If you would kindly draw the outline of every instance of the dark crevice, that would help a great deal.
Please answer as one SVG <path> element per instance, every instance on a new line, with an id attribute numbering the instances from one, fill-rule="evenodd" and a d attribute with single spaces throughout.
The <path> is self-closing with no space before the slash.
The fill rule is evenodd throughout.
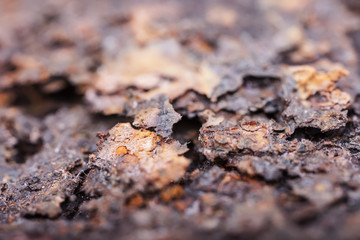
<path id="1" fill-rule="evenodd" d="M 218 102 L 223 102 L 226 104 L 220 110 L 226 111 L 232 114 L 236 114 L 240 111 L 248 111 L 249 116 L 253 116 L 262 115 L 267 118 L 272 119 L 279 121 L 281 117 L 281 112 L 284 110 L 285 102 L 282 96 L 281 83 L 281 78 L 274 76 L 268 75 L 270 76 L 245 75 L 243 78 L 243 82 L 241 86 L 234 91 L 228 92 L 218 98 Z M 238 100 L 238 98 L 246 100 L 248 104 L 243 104 L 241 100 L 238 106 L 228 103 L 233 101 L 236 103 Z M 261 96 L 261 91 L 267 91 L 267 97 Z M 259 107 L 259 102 L 261 104 Z"/>
<path id="2" fill-rule="evenodd" d="M 11 62 L 5 62 L 0 71 L 0 73 L 4 73 L 15 72 L 18 70 L 18 67 L 14 64 Z"/>
<path id="3" fill-rule="evenodd" d="M 75 86 L 73 86 L 65 75 L 60 75 L 56 76 L 52 76 L 46 84 L 35 84 L 31 85 L 17 86 L 7 91 L 14 92 L 16 97 L 13 103 L 14 107 L 15 106 L 21 107 L 27 114 L 37 117 L 43 117 L 48 114 L 56 112 L 59 109 L 64 106 L 80 103 L 82 98 L 81 94 L 77 93 Z"/>
<path id="4" fill-rule="evenodd" d="M 219 96 L 218 96 L 217 100 L 218 102 L 224 100 L 229 96 L 234 95 L 242 88 L 251 89 L 260 89 L 272 87 L 280 86 L 281 82 L 281 78 L 277 77 L 278 76 L 273 76 L 269 74 L 269 76 L 261 75 L 255 75 L 247 74 L 242 77 L 243 80 L 241 85 L 235 89 L 231 91 L 227 91 L 227 92 Z M 280 89 L 276 89 L 277 91 Z"/>
<path id="5" fill-rule="evenodd" d="M 216 158 L 214 161 L 215 165 L 216 165 L 221 168 L 225 170 L 226 171 L 238 171 L 236 167 L 231 164 L 229 164 L 228 160 L 227 160 L 220 158 Z"/>
<path id="6" fill-rule="evenodd" d="M 299 127 L 295 129 L 294 133 L 286 139 L 290 141 L 296 139 L 300 140 L 303 139 L 307 139 L 311 140 L 316 138 L 317 137 L 322 134 L 320 129 L 316 128 L 308 127 Z"/>
<path id="7" fill-rule="evenodd" d="M 197 118 L 193 118 L 183 117 L 178 123 L 174 124 L 173 131 L 173 135 L 174 139 L 178 140 L 182 144 L 186 144 L 189 150 L 183 155 L 187 158 L 192 160 L 190 165 L 187 169 L 187 172 L 191 172 L 196 169 L 207 169 L 211 164 L 199 150 L 200 146 L 199 139 L 199 130 L 202 125 L 201 121 Z"/>
<path id="8" fill-rule="evenodd" d="M 192 160 L 191 163 L 186 170 L 186 172 L 191 172 L 197 169 L 202 170 L 208 169 L 212 167 L 214 164 L 214 163 L 206 159 L 206 158 L 203 154 L 196 150 L 195 149 L 194 145 L 191 141 L 188 145 L 189 151 L 184 154 L 185 157 Z"/>
<path id="9" fill-rule="evenodd" d="M 360 114 L 360 94 L 357 94 L 354 99 L 353 103 L 351 105 L 349 110 L 348 111 L 348 117 L 351 118 L 355 116 L 359 116 Z"/>
<path id="10" fill-rule="evenodd" d="M 330 130 L 326 132 L 321 132 L 321 130 L 317 128 L 309 127 L 299 127 L 295 129 L 294 133 L 287 138 L 287 140 L 292 141 L 290 140 L 299 139 L 297 140 L 306 139 L 312 141 L 317 142 L 322 140 L 331 139 L 338 136 L 342 136 L 347 133 L 349 129 L 350 123 L 347 123 L 345 127 L 342 127 L 338 129 Z"/>
<path id="11" fill-rule="evenodd" d="M 258 173 L 250 174 L 245 171 L 243 171 L 237 167 L 238 163 L 242 160 L 237 157 L 242 157 L 247 155 L 250 156 L 264 157 L 264 156 L 268 157 L 270 156 L 274 157 L 275 156 L 279 156 L 279 154 L 267 153 L 263 153 L 256 155 L 253 151 L 246 149 L 239 152 L 229 152 L 226 159 L 218 157 L 214 161 L 215 165 L 227 171 L 232 172 L 236 172 L 245 179 L 249 179 L 265 183 L 266 184 L 278 187 L 283 186 L 287 186 L 287 181 L 290 180 L 299 179 L 301 176 L 290 175 L 286 169 L 276 169 L 280 172 L 272 177 L 266 177 L 266 173 Z"/>
<path id="12" fill-rule="evenodd" d="M 32 143 L 27 140 L 21 139 L 19 139 L 17 144 L 13 147 L 15 148 L 17 153 L 13 160 L 18 164 L 22 164 L 25 163 L 28 158 L 34 155 L 39 152 L 42 148 L 43 144 L 42 140 L 41 140 L 36 143 Z"/>
<path id="13" fill-rule="evenodd" d="M 272 85 L 280 84 L 281 80 L 280 78 L 271 76 L 263 76 L 249 75 L 245 75 L 243 79 L 243 87 L 248 89 L 253 88 L 267 88 Z"/>
<path id="14" fill-rule="evenodd" d="M 23 216 L 23 218 L 30 220 L 54 220 L 58 218 L 59 217 L 49 217 L 49 216 L 37 213 L 33 214 L 34 213 L 25 213 Z"/>
<path id="15" fill-rule="evenodd" d="M 124 116 L 120 116 L 116 114 L 109 115 L 105 115 L 98 113 L 96 114 L 92 114 L 91 117 L 91 121 L 94 122 L 100 122 L 105 124 L 103 125 L 110 126 L 106 128 L 109 129 L 118 123 L 131 123 L 135 120 L 134 119 L 133 117 Z"/>
<path id="16" fill-rule="evenodd" d="M 39 152 L 40 152 L 43 146 L 43 139 L 39 138 L 35 140 L 31 140 L 29 134 L 29 133 L 23 132 L 27 130 L 23 129 L 18 129 L 13 125 L 17 124 L 13 120 L 7 119 L 9 120 L 3 120 L 6 122 L 2 123 L 7 127 L 7 129 L 16 140 L 16 144 L 10 147 L 14 154 L 10 155 L 12 156 L 6 159 L 7 164 L 8 163 L 12 163 L 14 162 L 18 164 L 22 164 L 26 162 L 27 159 Z"/>
<path id="17" fill-rule="evenodd" d="M 62 202 L 60 206 L 61 206 L 62 212 L 61 216 L 69 220 L 73 220 L 75 216 L 79 214 L 79 209 L 82 203 L 91 199 L 93 199 L 98 197 L 100 196 L 92 197 L 88 196 L 82 189 L 83 183 L 85 182 L 87 174 L 91 171 L 91 168 L 87 168 L 86 170 L 82 170 L 78 175 L 77 177 L 79 180 L 79 182 L 72 195 L 76 197 L 74 198 L 70 197 L 72 196 L 67 196 L 64 202 Z"/>
<path id="18" fill-rule="evenodd" d="M 235 164 L 234 161 L 234 159 L 236 159 L 235 161 L 239 161 L 236 158 L 236 157 L 251 156 L 260 157 L 258 158 L 265 157 L 273 157 L 280 156 L 283 154 L 281 153 L 274 153 L 270 151 L 266 152 L 256 151 L 254 151 L 248 148 L 244 148 L 237 151 L 231 151 L 227 153 L 226 163 L 229 165 L 231 165 Z"/>
<path id="19" fill-rule="evenodd" d="M 175 99 L 171 102 L 176 112 L 177 112 L 183 116 L 185 116 L 189 119 L 196 118 L 199 113 L 200 112 L 204 110 L 209 108 L 210 104 L 210 100 L 208 99 L 206 95 L 201 94 L 193 90 L 187 90 L 183 95 Z M 189 111 L 189 106 L 195 106 L 193 105 L 197 106 L 196 108 Z"/>
<path id="20" fill-rule="evenodd" d="M 295 45 L 294 47 L 287 49 L 281 52 L 279 52 L 279 54 L 275 62 L 280 63 L 287 64 L 289 65 L 294 64 L 290 57 L 291 54 L 295 53 L 298 49 L 297 45 L 296 47 Z"/>
<path id="21" fill-rule="evenodd" d="M 282 170 L 280 171 L 281 173 L 279 177 L 272 179 L 266 179 L 263 174 L 257 173 L 253 174 L 249 174 L 246 172 L 242 171 L 235 167 L 226 167 L 225 165 L 224 169 L 227 171 L 233 171 L 238 173 L 243 179 L 244 180 L 251 179 L 251 181 L 255 181 L 264 183 L 264 184 L 273 186 L 278 188 L 282 187 L 287 186 L 287 181 L 297 179 L 301 178 L 298 176 L 290 176 L 286 170 Z M 217 165 L 220 166 L 222 165 Z"/>
<path id="22" fill-rule="evenodd" d="M 316 56 L 307 60 L 305 59 L 301 61 L 293 61 L 295 60 L 291 59 L 291 55 L 296 53 L 299 49 L 299 48 L 300 47 L 296 46 L 294 47 L 293 47 L 284 51 L 280 52 L 276 60 L 275 59 L 275 63 L 281 64 L 292 65 L 306 65 L 313 64 L 323 58 L 328 58 L 331 56 L 327 56 L 330 54 L 325 54 Z"/>
<path id="23" fill-rule="evenodd" d="M 252 118 L 261 117 L 263 117 L 270 120 L 274 120 L 276 122 L 283 122 L 282 112 L 284 108 L 283 107 L 284 104 L 283 99 L 279 98 L 267 103 L 264 107 L 263 109 L 259 109 L 255 111 L 250 111 L 248 115 L 249 116 Z"/>
<path id="24" fill-rule="evenodd" d="M 314 214 L 300 220 L 296 221 L 298 225 L 304 227 L 312 225 L 317 221 L 323 219 L 321 218 L 326 218 L 327 213 L 329 213 L 332 209 L 336 208 L 341 205 L 347 205 L 348 201 L 348 197 L 347 196 L 343 196 L 332 203 L 328 205 L 325 211 L 318 211 L 314 212 Z"/>

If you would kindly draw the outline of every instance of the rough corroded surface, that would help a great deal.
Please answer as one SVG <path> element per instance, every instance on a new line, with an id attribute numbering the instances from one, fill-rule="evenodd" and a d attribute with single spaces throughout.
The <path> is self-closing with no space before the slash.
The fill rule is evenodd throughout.
<path id="1" fill-rule="evenodd" d="M 174 111 L 174 109 L 170 103 L 168 97 L 161 95 L 157 98 L 149 101 L 141 102 L 137 105 L 133 106 L 133 110 L 128 115 L 135 115 L 133 124 L 134 126 L 148 129 L 151 128 L 155 129 L 156 133 L 164 137 L 167 137 L 171 135 L 173 125 L 181 119 L 181 115 Z"/>
<path id="2" fill-rule="evenodd" d="M 115 126 L 110 130 L 104 142 L 99 145 L 99 151 L 96 156 L 91 162 L 94 166 L 101 168 L 108 164 L 107 170 L 112 174 L 116 174 L 111 178 L 119 178 L 123 184 L 131 184 L 133 189 L 140 190 L 144 190 L 145 186 L 152 183 L 157 188 L 161 188 L 173 181 L 179 180 L 184 174 L 186 169 L 189 164 L 189 160 L 180 155 L 187 151 L 186 146 L 182 145 L 177 141 L 164 139 L 153 132 L 146 130 L 134 130 L 129 123 L 122 123 Z"/>
<path id="3" fill-rule="evenodd" d="M 164 0 L 139 1 L 121 0 L 82 0 L 76 1 L 2 0 L 0 7 L 0 239 L 256 239 L 359 239 L 360 210 L 360 27 L 360 4 L 353 0 L 225 0 Z"/>
<path id="4" fill-rule="evenodd" d="M 252 121 L 248 122 L 246 121 L 232 127 L 222 127 L 221 125 L 213 127 L 205 127 L 200 130 L 200 139 L 204 147 L 203 154 L 209 159 L 213 159 L 217 156 L 221 157 L 226 158 L 226 154 L 230 152 L 239 152 L 245 150 L 249 150 L 256 154 L 268 152 L 272 151 L 269 129 L 264 125 L 256 121 Z"/>
<path id="5" fill-rule="evenodd" d="M 347 122 L 347 108 L 349 107 L 351 98 L 347 93 L 336 88 L 336 83 L 341 77 L 349 75 L 347 71 L 343 69 L 335 69 L 328 72 L 323 72 L 317 73 L 313 67 L 307 66 L 290 69 L 291 75 L 295 83 L 295 88 L 291 91 L 296 91 L 296 94 L 290 94 L 288 98 L 290 102 L 288 106 L 283 113 L 284 118 L 289 121 L 290 125 L 294 124 L 293 128 L 303 128 L 308 127 L 320 129 L 323 132 L 338 129 L 345 126 Z"/>

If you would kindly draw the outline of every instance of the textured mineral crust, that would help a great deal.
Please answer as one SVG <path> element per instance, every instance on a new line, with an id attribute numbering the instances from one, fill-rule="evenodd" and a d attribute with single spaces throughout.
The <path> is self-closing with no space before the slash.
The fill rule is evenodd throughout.
<path id="1" fill-rule="evenodd" d="M 139 239 L 143 240 L 184 239 L 359 239 L 360 209 L 360 4 L 355 0 L 196 0 L 141 0 L 137 1 L 123 0 L 60 0 L 52 1 L 30 0 L 1 0 L 0 5 L 0 239 L 67 239 Z"/>
<path id="2" fill-rule="evenodd" d="M 161 188 L 169 184 L 170 182 L 177 181 L 184 176 L 185 171 L 189 164 L 189 160 L 181 155 L 187 151 L 187 147 L 174 140 L 166 139 L 159 136 L 155 133 L 147 130 L 134 130 L 129 123 L 123 123 L 115 126 L 110 130 L 103 143 L 99 145 L 99 151 L 95 159 L 91 160 L 92 164 L 97 167 L 101 168 L 108 164 L 108 170 L 110 174 L 114 173 L 120 180 L 126 184 L 131 184 L 133 189 L 143 190 L 148 183 L 153 183 L 155 188 Z"/>

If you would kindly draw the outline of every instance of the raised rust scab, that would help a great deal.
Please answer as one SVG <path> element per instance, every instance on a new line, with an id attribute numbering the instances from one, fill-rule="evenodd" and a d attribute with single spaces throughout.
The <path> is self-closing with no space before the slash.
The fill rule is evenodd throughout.
<path id="1" fill-rule="evenodd" d="M 99 146 L 99 151 L 97 154 L 97 158 L 93 164 L 99 166 L 105 163 L 113 170 L 116 176 L 118 170 L 125 171 L 125 175 L 120 176 L 127 181 L 133 181 L 137 183 L 132 189 L 142 190 L 150 181 L 156 189 L 163 187 L 171 182 L 179 179 L 184 175 L 185 171 L 189 164 L 189 160 L 182 155 L 187 151 L 187 147 L 174 140 L 170 141 L 162 141 L 165 139 L 153 132 L 142 129 L 138 130 L 133 128 L 129 123 L 116 124 L 110 131 L 108 139 Z"/>
<path id="2" fill-rule="evenodd" d="M 258 122 L 258 121 L 253 120 L 251 121 L 242 122 L 240 125 L 243 130 L 253 132 L 257 131 L 262 128 L 266 129 L 266 127 Z"/>

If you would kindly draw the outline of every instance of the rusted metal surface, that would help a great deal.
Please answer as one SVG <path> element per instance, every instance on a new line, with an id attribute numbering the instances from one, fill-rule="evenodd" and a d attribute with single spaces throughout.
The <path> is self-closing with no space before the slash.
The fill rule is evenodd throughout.
<path id="1" fill-rule="evenodd" d="M 360 119 L 360 70 L 360 25 L 359 4 L 350 0 L 297 0 L 157 1 L 76 1 L 4 0 L 0 5 L 0 239 L 296 239 L 359 239 L 360 193 Z"/>

